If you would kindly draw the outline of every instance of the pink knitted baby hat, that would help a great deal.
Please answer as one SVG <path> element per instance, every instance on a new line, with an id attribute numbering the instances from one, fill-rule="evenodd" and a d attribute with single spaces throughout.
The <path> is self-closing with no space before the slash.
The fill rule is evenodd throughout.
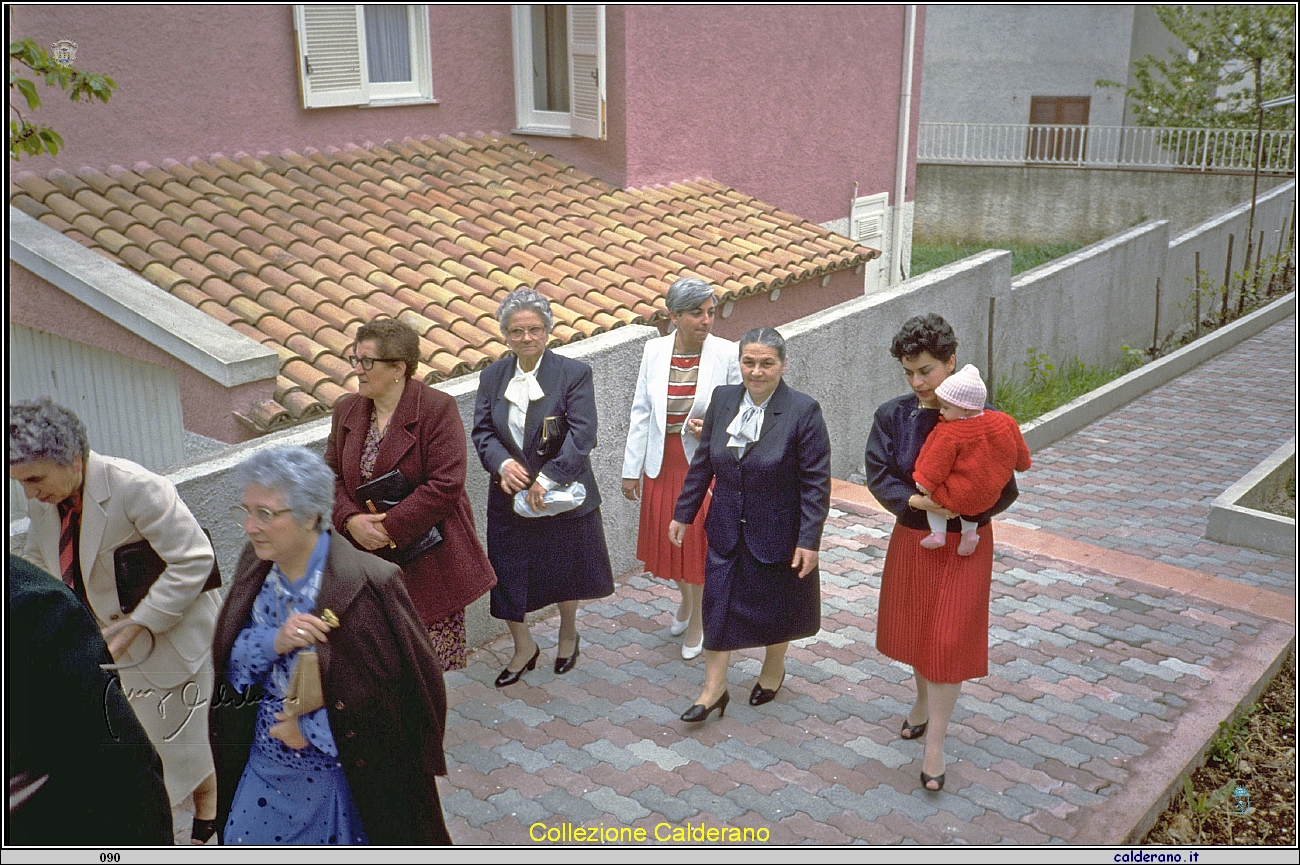
<path id="1" fill-rule="evenodd" d="M 988 393 L 978 370 L 973 364 L 967 364 L 958 371 L 944 380 L 935 390 L 936 396 L 951 405 L 970 410 L 982 410 Z"/>

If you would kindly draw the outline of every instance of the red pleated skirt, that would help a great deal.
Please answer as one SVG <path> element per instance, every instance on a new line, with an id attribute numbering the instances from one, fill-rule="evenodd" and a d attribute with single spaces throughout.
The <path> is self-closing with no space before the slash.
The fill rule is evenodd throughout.
<path id="1" fill-rule="evenodd" d="M 681 549 L 668 542 L 668 530 L 689 466 L 685 456 L 680 435 L 666 436 L 662 465 L 658 478 L 643 477 L 639 530 L 636 555 L 644 564 L 646 571 L 659 578 L 703 586 L 707 541 L 703 528 L 708 510 L 710 496 L 706 495 L 704 503 L 687 532 Z"/>
<path id="2" fill-rule="evenodd" d="M 924 549 L 919 542 L 929 533 L 896 524 L 891 536 L 884 565 L 878 611 L 876 647 L 882 654 L 913 667 L 926 680 L 942 683 L 956 683 L 988 675 L 988 629 L 993 550 L 992 526 L 979 527 L 980 544 L 969 558 L 957 555 L 960 532 L 948 532 L 946 546 L 935 550 Z"/>

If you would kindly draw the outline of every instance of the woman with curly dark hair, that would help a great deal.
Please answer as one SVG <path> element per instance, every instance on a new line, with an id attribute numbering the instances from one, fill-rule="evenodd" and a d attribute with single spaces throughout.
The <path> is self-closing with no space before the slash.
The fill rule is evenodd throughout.
<path id="1" fill-rule="evenodd" d="M 919 739 L 929 731 L 920 776 L 924 789 L 935 793 L 943 788 L 945 778 L 943 740 L 963 681 L 988 675 L 988 616 L 993 558 L 992 516 L 1006 509 L 1019 494 L 1013 477 L 992 509 L 969 517 L 977 524 L 980 541 L 972 555 L 959 555 L 960 527 L 958 516 L 918 490 L 912 474 L 923 443 L 940 421 L 940 405 L 935 389 L 956 370 L 957 339 L 950 325 L 934 313 L 910 318 L 893 338 L 890 353 L 901 362 L 911 393 L 885 402 L 877 409 L 866 449 L 868 487 L 877 500 L 897 517 L 888 548 L 883 572 L 877 624 L 877 649 L 887 656 L 913 667 L 918 696 L 900 730 L 902 739 Z M 930 550 L 919 543 L 930 534 L 927 515 L 931 511 L 949 520 L 945 545 Z"/>

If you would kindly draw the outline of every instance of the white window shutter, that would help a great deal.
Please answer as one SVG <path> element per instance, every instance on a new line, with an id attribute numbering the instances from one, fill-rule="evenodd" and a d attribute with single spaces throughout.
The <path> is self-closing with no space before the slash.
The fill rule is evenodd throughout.
<path id="1" fill-rule="evenodd" d="M 569 43 L 571 132 L 577 136 L 598 139 L 605 139 L 605 94 L 604 5 L 568 5 L 568 35 Z"/>
<path id="2" fill-rule="evenodd" d="M 293 6 L 299 54 L 299 71 L 304 107 L 312 108 L 366 104 L 369 100 L 366 71 L 367 63 L 363 12 L 360 5 L 318 4 Z"/>

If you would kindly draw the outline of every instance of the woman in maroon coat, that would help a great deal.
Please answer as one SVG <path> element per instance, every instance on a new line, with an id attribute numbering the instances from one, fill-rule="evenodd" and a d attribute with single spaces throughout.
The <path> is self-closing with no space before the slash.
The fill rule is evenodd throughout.
<path id="1" fill-rule="evenodd" d="M 496 585 L 496 576 L 476 535 L 470 503 L 465 488 L 467 445 L 463 426 L 454 399 L 412 378 L 419 359 L 418 335 L 408 326 L 393 319 L 380 319 L 360 327 L 351 361 L 358 378 L 358 394 L 342 397 L 335 407 L 332 430 L 325 457 L 336 477 L 333 525 L 357 547 L 401 564 L 409 592 L 446 670 L 460 669 L 466 664 L 465 607 Z M 397 504 L 373 514 L 357 488 L 396 470 L 402 474 L 411 491 Z M 429 544 L 431 528 L 443 538 L 412 558 L 412 551 Z"/>

